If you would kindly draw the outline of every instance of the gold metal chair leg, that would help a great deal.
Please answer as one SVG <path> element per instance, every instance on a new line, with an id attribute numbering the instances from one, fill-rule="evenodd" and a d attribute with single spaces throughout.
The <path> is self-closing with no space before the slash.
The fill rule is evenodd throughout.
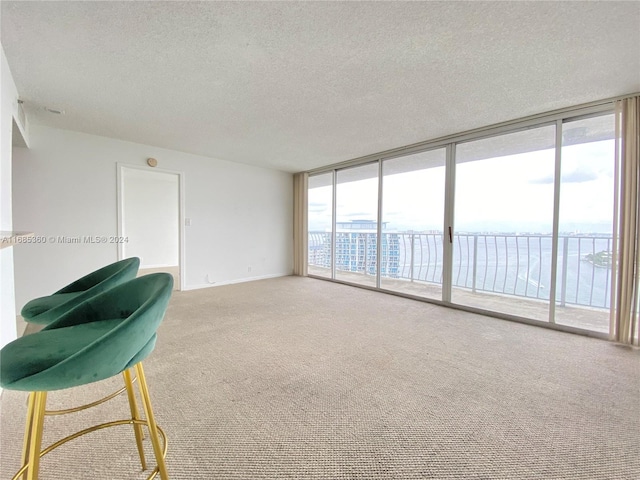
<path id="1" fill-rule="evenodd" d="M 131 415 L 133 420 L 141 420 L 138 410 L 130 371 L 128 370 L 123 371 L 123 375 L 129 403 Z M 146 463 L 142 441 L 143 439 L 143 434 L 142 425 L 134 423 L 133 425 L 136 442 L 143 472 L 147 468 Z"/>
<path id="2" fill-rule="evenodd" d="M 142 364 L 141 362 L 135 365 L 139 385 L 143 403 L 143 405 L 149 429 L 149 433 L 157 463 L 158 471 L 162 480 L 168 480 L 168 476 L 162 446 L 159 439 L 157 427 L 152 409 L 147 383 Z"/>
<path id="3" fill-rule="evenodd" d="M 29 449 L 31 440 L 31 436 L 33 423 L 33 419 L 35 399 L 35 392 L 30 392 L 28 398 L 27 417 L 25 423 L 25 430 L 23 442 L 23 448 L 22 453 L 21 464 L 24 465 L 29 461 Z M 27 474 L 26 472 L 22 475 L 23 480 L 27 480 Z"/>
<path id="4" fill-rule="evenodd" d="M 61 415 L 78 412 L 99 405 L 108 401 L 118 396 L 122 393 L 126 391 L 126 383 L 125 386 L 105 397 L 93 402 L 83 405 L 71 408 L 58 410 L 49 410 L 45 411 L 45 415 Z M 136 381 L 135 376 L 131 381 L 132 383 Z M 144 440 L 144 434 L 143 437 Z"/>
<path id="5" fill-rule="evenodd" d="M 27 480 L 37 480 L 38 478 L 40 456 L 44 419 L 44 414 L 46 406 L 46 402 L 47 392 L 31 392 L 34 397 L 33 404 L 33 413 L 31 423 L 31 430 L 29 442 L 28 460 L 29 464 L 27 471 Z"/>

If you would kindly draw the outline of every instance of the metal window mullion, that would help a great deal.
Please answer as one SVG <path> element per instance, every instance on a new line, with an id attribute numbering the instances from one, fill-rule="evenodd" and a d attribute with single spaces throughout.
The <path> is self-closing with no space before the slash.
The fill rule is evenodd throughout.
<path id="1" fill-rule="evenodd" d="M 557 264 L 558 258 L 559 224 L 560 193 L 561 181 L 561 164 L 562 142 L 562 119 L 556 120 L 555 151 L 554 193 L 554 208 L 553 215 L 552 238 L 551 276 L 549 297 L 549 323 L 555 323 L 556 296 L 557 280 Z M 567 252 L 563 252 L 563 258 L 566 258 Z"/>
<path id="2" fill-rule="evenodd" d="M 382 161 L 378 159 L 378 186 L 377 225 L 376 262 L 376 288 L 381 288 L 381 273 L 382 251 L 382 210 L 383 200 L 382 196 L 383 188 L 383 168 Z"/>
<path id="3" fill-rule="evenodd" d="M 453 244 L 449 236 L 449 228 L 453 236 L 454 218 L 455 180 L 455 144 L 451 143 L 446 146 L 445 183 L 445 206 L 443 228 L 443 237 L 442 241 L 443 249 L 443 266 L 442 297 L 442 301 L 446 303 L 451 303 L 452 291 L 452 279 Z"/>
<path id="4" fill-rule="evenodd" d="M 336 227 L 336 222 L 337 208 L 336 204 L 337 194 L 337 172 L 334 168 L 332 171 L 332 219 L 331 242 L 331 278 L 336 279 L 336 240 L 337 236 Z"/>

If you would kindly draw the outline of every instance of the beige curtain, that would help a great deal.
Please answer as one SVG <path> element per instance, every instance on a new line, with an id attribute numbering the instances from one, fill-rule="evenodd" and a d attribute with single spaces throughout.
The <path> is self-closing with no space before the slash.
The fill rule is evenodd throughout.
<path id="1" fill-rule="evenodd" d="M 615 307 L 612 311 L 612 339 L 625 344 L 638 345 L 638 338 L 640 298 L 640 212 L 639 204 L 640 198 L 640 96 L 616 101 L 616 184 L 617 188 L 616 227 L 614 235 L 617 235 L 618 246 L 617 257 L 617 273 L 614 281 L 612 298 L 615 299 Z"/>
<path id="2" fill-rule="evenodd" d="M 306 276 L 307 272 L 308 236 L 307 213 L 308 177 L 308 173 L 299 173 L 294 175 L 294 199 L 293 210 L 294 214 L 293 229 L 294 236 L 293 240 L 294 246 L 294 258 L 293 275 Z"/>

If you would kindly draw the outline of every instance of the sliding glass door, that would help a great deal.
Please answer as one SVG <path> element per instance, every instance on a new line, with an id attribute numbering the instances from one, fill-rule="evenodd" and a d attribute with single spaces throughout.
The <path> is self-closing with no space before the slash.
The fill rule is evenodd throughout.
<path id="1" fill-rule="evenodd" d="M 559 241 L 555 317 L 556 323 L 602 332 L 608 332 L 611 289 L 613 239 L 613 212 L 615 149 L 614 136 L 615 124 L 613 114 L 563 122 L 559 222 Z"/>
<path id="2" fill-rule="evenodd" d="M 335 278 L 352 283 L 376 287 L 378 262 L 377 250 L 378 246 L 377 222 L 378 202 L 378 171 L 379 167 L 378 162 L 337 171 L 336 188 L 335 263 Z"/>
<path id="3" fill-rule="evenodd" d="M 481 137 L 471 135 L 415 153 L 379 159 L 368 163 L 323 172 L 309 177 L 309 274 L 518 318 L 524 318 L 606 333 L 608 329 L 613 266 L 614 132 L 614 118 L 609 109 L 595 109 L 580 116 L 560 116 L 510 129 L 501 128 L 490 132 L 494 135 Z"/>
<path id="4" fill-rule="evenodd" d="M 382 212 L 383 266 L 381 272 L 381 288 L 439 300 L 442 298 L 443 260 L 443 231 L 444 218 L 446 149 L 442 148 L 434 150 L 383 161 L 383 205 Z"/>
<path id="5" fill-rule="evenodd" d="M 555 126 L 551 125 L 460 144 L 456 146 L 455 175 L 456 179 L 451 302 L 498 312 L 547 321 L 549 317 L 553 217 L 554 207 Z"/>

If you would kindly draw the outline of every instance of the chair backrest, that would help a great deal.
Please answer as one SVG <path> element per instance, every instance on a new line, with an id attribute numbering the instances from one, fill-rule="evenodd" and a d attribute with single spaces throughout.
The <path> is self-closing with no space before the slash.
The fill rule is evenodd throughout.
<path id="1" fill-rule="evenodd" d="M 51 308 L 34 315 L 27 310 L 28 303 L 23 310 L 22 315 L 27 322 L 46 324 L 50 323 L 65 313 L 89 298 L 106 291 L 111 288 L 135 278 L 139 270 L 140 259 L 136 257 L 126 259 L 116 262 L 101 268 L 77 280 L 56 292 L 52 295 L 60 294 L 77 293 L 66 301 Z"/>
<path id="2" fill-rule="evenodd" d="M 44 328 L 42 332 L 68 327 L 91 328 L 90 323 L 108 320 L 114 321 L 113 328 L 72 355 L 55 365 L 33 376 L 30 381 L 38 383 L 40 375 L 51 390 L 67 388 L 106 379 L 119 373 L 129 366 L 130 361 L 144 351 L 146 356 L 151 352 L 156 331 L 164 317 L 173 288 L 173 277 L 167 273 L 157 273 L 140 277 L 112 288 L 103 293 L 88 299 Z"/>
<path id="3" fill-rule="evenodd" d="M 105 266 L 88 274 L 59 290 L 54 294 L 65 293 L 71 293 L 85 291 L 97 287 L 102 291 L 123 282 L 135 278 L 139 269 L 140 261 L 139 257 L 131 257 Z"/>

